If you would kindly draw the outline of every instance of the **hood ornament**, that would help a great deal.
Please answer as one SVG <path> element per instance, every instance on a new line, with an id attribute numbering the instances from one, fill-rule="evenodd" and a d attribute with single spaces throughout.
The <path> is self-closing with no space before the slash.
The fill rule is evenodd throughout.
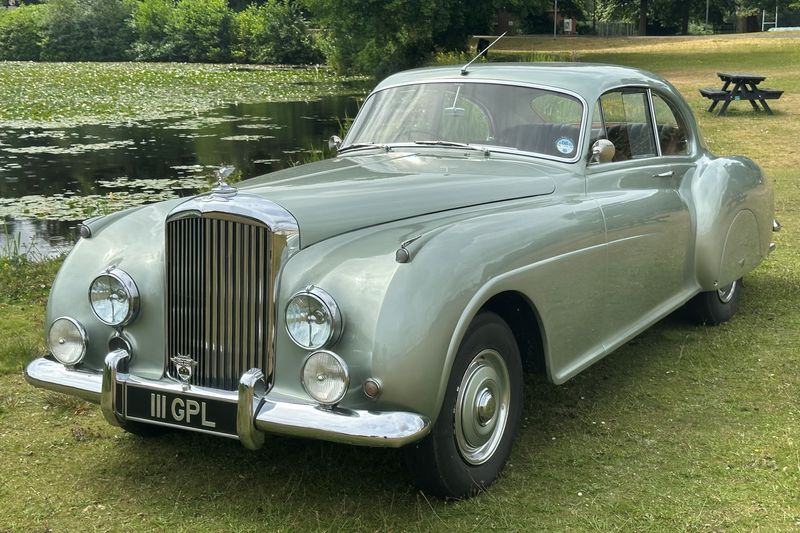
<path id="1" fill-rule="evenodd" d="M 231 165 L 225 165 L 216 170 L 215 172 L 217 180 L 217 184 L 211 189 L 211 197 L 224 199 L 232 197 L 236 195 L 238 191 L 237 189 L 229 185 L 225 180 L 235 172 L 236 168 Z"/>
<path id="2" fill-rule="evenodd" d="M 171 358 L 171 362 L 176 366 L 177 373 L 182 385 L 182 389 L 186 391 L 190 389 L 190 382 L 194 368 L 198 363 L 190 357 L 179 353 L 178 355 Z"/>

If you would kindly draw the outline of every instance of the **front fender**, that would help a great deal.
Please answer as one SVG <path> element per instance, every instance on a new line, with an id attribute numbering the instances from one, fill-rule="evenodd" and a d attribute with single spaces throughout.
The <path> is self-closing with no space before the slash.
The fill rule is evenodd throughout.
<path id="1" fill-rule="evenodd" d="M 604 227 L 598 205 L 587 200 L 568 202 L 549 197 L 482 207 L 449 216 L 434 216 L 358 231 L 314 245 L 298 253 L 287 264 L 281 280 L 280 309 L 294 292 L 310 284 L 319 285 L 336 299 L 346 320 L 343 337 L 332 349 L 347 361 L 351 374 L 351 388 L 341 405 L 355 409 L 368 406 L 421 413 L 434 420 L 438 413 L 455 356 L 468 324 L 490 297 L 507 289 L 521 292 L 540 308 L 543 330 L 566 333 L 546 340 L 545 352 L 555 351 L 552 368 L 559 369 L 577 353 L 587 353 L 586 343 L 599 343 L 600 331 L 591 332 L 598 310 L 589 305 L 575 308 L 567 295 L 585 287 L 597 294 L 578 291 L 584 301 L 602 303 L 602 283 L 596 283 L 604 263 Z M 305 353 L 289 341 L 280 312 L 275 384 L 282 392 L 304 395 L 297 380 Z M 364 396 L 361 385 L 368 376 L 380 379 L 384 390 L 377 406 Z M 420 235 L 409 263 L 398 263 L 394 255 L 401 242 Z M 569 335 L 569 327 L 581 328 L 583 335 Z M 563 269 L 566 260 L 573 268 Z"/>
<path id="2" fill-rule="evenodd" d="M 105 357 L 109 351 L 109 341 L 115 333 L 115 329 L 100 322 L 94 315 L 89 304 L 88 291 L 92 280 L 104 270 L 113 265 L 125 270 L 134 280 L 140 293 L 140 311 L 136 320 L 125 328 L 125 334 L 137 355 L 131 362 L 131 370 L 145 377 L 158 378 L 163 371 L 164 331 L 164 217 L 171 208 L 182 200 L 178 199 L 143 207 L 122 216 L 114 215 L 108 224 L 94 224 L 91 238 L 79 240 L 65 260 L 57 275 L 50 293 L 46 316 L 46 328 L 58 316 L 69 316 L 79 321 L 86 330 L 90 342 L 82 366 L 95 371 L 102 370 Z"/>

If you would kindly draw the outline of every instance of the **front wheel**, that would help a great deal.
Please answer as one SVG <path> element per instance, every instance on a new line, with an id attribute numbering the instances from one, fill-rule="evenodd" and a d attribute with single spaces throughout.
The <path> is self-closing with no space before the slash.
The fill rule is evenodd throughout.
<path id="1" fill-rule="evenodd" d="M 508 459 L 520 421 L 523 391 L 522 369 L 519 350 L 511 329 L 497 314 L 485 312 L 478 315 L 471 324 L 458 351 L 449 379 L 440 414 L 429 435 L 419 442 L 404 448 L 405 463 L 417 486 L 426 492 L 441 497 L 461 498 L 470 496 L 490 485 L 496 478 Z"/>
<path id="2" fill-rule="evenodd" d="M 730 320 L 737 311 L 742 291 L 742 279 L 740 278 L 730 284 L 713 291 L 703 292 L 694 297 L 687 305 L 688 309 L 695 320 L 700 324 L 717 325 Z"/>

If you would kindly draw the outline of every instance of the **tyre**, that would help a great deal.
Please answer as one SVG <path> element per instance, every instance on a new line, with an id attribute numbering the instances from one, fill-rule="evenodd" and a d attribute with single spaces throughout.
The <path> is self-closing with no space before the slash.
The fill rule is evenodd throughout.
<path id="1" fill-rule="evenodd" d="M 699 323 L 709 325 L 717 325 L 727 321 L 736 313 L 739 303 L 743 284 L 741 278 L 728 285 L 717 290 L 703 292 L 694 297 L 687 305 L 692 318 Z"/>
<path id="2" fill-rule="evenodd" d="M 523 383 L 520 353 L 511 329 L 498 315 L 489 312 L 479 313 L 470 325 L 460 346 L 451 371 L 440 414 L 429 435 L 420 441 L 403 449 L 405 464 L 416 485 L 425 492 L 435 496 L 453 498 L 469 497 L 489 486 L 497 477 L 507 461 L 520 423 L 523 391 Z"/>

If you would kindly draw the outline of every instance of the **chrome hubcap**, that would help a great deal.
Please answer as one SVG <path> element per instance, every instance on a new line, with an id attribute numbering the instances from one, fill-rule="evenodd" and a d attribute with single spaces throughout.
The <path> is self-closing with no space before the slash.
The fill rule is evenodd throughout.
<path id="1" fill-rule="evenodd" d="M 510 380 L 508 370 L 502 356 L 494 350 L 487 349 L 480 352 L 467 367 L 459 386 L 455 409 L 455 437 L 459 452 L 466 462 L 476 466 L 489 460 L 496 450 L 502 438 L 507 424 L 510 399 Z"/>
<path id="2" fill-rule="evenodd" d="M 484 389 L 477 399 L 475 408 L 477 413 L 479 425 L 485 426 L 490 422 L 494 415 L 496 410 L 496 403 L 493 393 L 488 389 Z"/>
<path id="3" fill-rule="evenodd" d="M 730 284 L 717 290 L 718 296 L 721 303 L 725 304 L 730 302 L 734 295 L 737 288 L 738 281 L 735 281 Z"/>

